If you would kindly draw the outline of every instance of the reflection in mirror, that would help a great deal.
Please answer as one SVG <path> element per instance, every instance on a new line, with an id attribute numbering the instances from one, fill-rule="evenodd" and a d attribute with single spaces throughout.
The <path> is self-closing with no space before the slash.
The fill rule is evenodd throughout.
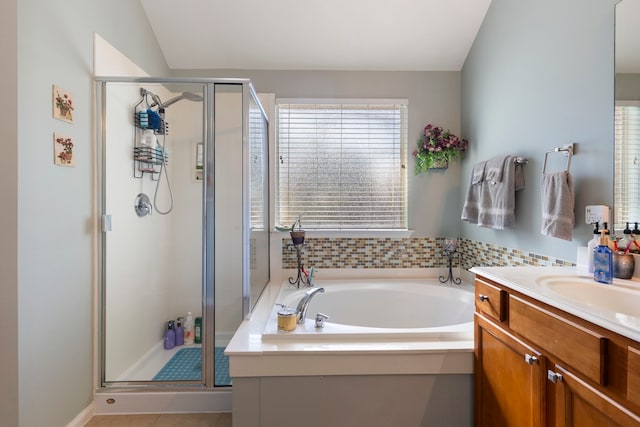
<path id="1" fill-rule="evenodd" d="M 640 39 L 640 0 L 624 0 L 616 5 L 615 64 L 616 75 L 615 88 L 616 105 L 615 110 L 615 152 L 614 211 L 615 229 L 620 230 L 625 228 L 627 221 L 633 226 L 635 222 L 640 222 L 640 51 L 637 44 Z"/>

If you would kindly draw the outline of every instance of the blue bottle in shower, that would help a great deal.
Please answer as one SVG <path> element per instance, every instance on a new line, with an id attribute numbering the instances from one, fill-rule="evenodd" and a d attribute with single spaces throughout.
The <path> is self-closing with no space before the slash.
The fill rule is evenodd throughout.
<path id="1" fill-rule="evenodd" d="M 176 343 L 176 336 L 175 332 L 174 321 L 172 320 L 168 322 L 167 329 L 165 333 L 164 344 L 164 348 L 168 350 L 174 348 Z"/>

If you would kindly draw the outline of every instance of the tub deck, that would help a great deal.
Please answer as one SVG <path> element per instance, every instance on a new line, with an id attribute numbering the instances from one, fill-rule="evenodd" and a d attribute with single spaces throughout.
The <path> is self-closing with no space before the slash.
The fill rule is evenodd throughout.
<path id="1" fill-rule="evenodd" d="M 418 334 L 393 334 L 391 330 L 384 333 L 358 334 L 357 338 L 348 334 L 327 334 L 319 341 L 312 325 L 304 325 L 298 334 L 294 333 L 279 334 L 268 327 L 269 321 L 275 319 L 274 305 L 281 291 L 281 283 L 270 283 L 265 289 L 250 317 L 243 322 L 224 352 L 229 356 L 230 373 L 233 378 L 252 377 L 323 375 L 382 375 L 405 374 L 471 374 L 473 370 L 473 325 L 466 325 L 453 334 L 450 330 L 445 338 L 433 335 L 428 339 Z M 441 270 L 437 270 L 419 278 L 437 278 Z M 297 335 L 303 335 L 308 332 L 305 339 L 297 339 Z"/>

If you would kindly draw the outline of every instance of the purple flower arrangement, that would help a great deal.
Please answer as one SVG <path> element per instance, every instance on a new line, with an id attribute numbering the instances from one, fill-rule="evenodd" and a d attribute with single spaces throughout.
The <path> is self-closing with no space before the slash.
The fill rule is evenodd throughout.
<path id="1" fill-rule="evenodd" d="M 417 149 L 413 152 L 413 156 L 416 160 L 416 166 L 415 173 L 427 172 L 429 169 L 446 168 L 449 161 L 459 158 L 466 149 L 468 145 L 468 141 L 453 134 L 448 130 L 444 131 L 442 127 L 430 125 L 429 123 L 424 129 L 423 135 L 419 139 L 417 145 Z"/>

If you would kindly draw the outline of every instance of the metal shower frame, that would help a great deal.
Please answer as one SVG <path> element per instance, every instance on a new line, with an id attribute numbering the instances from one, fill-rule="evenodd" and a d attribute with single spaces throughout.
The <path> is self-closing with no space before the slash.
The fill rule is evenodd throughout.
<path id="1" fill-rule="evenodd" d="M 214 106 L 216 85 L 242 85 L 242 107 L 243 127 L 242 132 L 243 180 L 242 184 L 243 216 L 242 239 L 242 314 L 243 318 L 249 314 L 252 303 L 250 299 L 251 294 L 249 269 L 250 245 L 250 220 L 249 193 L 250 187 L 249 164 L 249 109 L 252 98 L 258 107 L 266 123 L 268 136 L 268 118 L 250 80 L 242 78 L 165 78 L 143 77 L 118 77 L 100 76 L 95 79 L 97 148 L 97 171 L 96 178 L 98 191 L 97 204 L 97 211 L 100 216 L 97 234 L 98 272 L 98 325 L 99 337 L 97 345 L 98 363 L 97 376 L 97 388 L 104 391 L 120 387 L 130 390 L 132 386 L 141 387 L 146 391 L 163 390 L 175 390 L 190 391 L 184 386 L 191 384 L 198 389 L 215 390 L 214 357 L 207 357 L 203 364 L 203 376 L 200 381 L 173 382 L 180 388 L 168 386 L 152 381 L 127 381 L 117 382 L 105 380 L 105 336 L 104 332 L 106 317 L 104 308 L 106 279 L 105 274 L 105 261 L 106 245 L 104 233 L 110 229 L 110 219 L 106 214 L 104 171 L 106 167 L 105 143 L 106 139 L 106 86 L 111 83 L 150 84 L 201 84 L 203 88 L 203 133 L 205 164 L 205 170 L 212 174 L 214 170 L 214 157 L 206 154 L 215 151 L 215 111 Z M 202 257 L 202 296 L 203 330 L 214 331 L 215 249 L 214 211 L 215 213 L 213 178 L 209 179 L 205 175 L 205 187 L 203 201 L 203 211 L 204 229 Z"/>

